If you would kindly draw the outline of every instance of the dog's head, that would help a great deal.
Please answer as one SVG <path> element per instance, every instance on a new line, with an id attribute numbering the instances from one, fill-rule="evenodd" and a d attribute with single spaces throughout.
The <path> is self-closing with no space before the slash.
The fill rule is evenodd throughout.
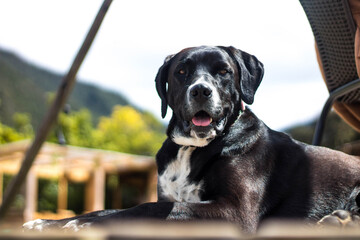
<path id="1" fill-rule="evenodd" d="M 231 124 L 236 120 L 240 111 L 244 109 L 242 101 L 248 104 L 252 104 L 254 100 L 254 95 L 262 79 L 263 73 L 263 64 L 255 57 L 247 53 L 232 47 L 215 47 L 201 46 L 203 47 L 188 48 L 166 58 L 164 63 L 160 68 L 156 77 L 156 89 L 162 101 L 162 117 L 164 118 L 166 114 L 168 104 L 173 111 L 173 116 L 169 125 L 168 132 L 169 137 L 177 144 L 182 145 L 204 146 L 220 134 Z"/>

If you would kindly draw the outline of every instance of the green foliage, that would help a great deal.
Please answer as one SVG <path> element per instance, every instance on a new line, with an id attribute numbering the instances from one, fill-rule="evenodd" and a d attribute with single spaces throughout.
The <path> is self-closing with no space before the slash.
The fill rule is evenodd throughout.
<path id="1" fill-rule="evenodd" d="M 91 119 L 91 115 L 89 111 L 84 109 L 70 114 L 61 113 L 59 116 L 58 122 L 68 144 L 73 145 L 87 147 L 94 147 L 93 141 L 93 129 Z"/>
<path id="2" fill-rule="evenodd" d="M 85 192 L 85 184 L 83 183 L 79 183 L 69 182 L 68 187 L 68 195 L 67 202 L 68 200 L 68 205 L 67 209 L 71 210 L 76 214 L 81 214 L 84 212 Z"/>
<path id="3" fill-rule="evenodd" d="M 0 144 L 4 144 L 5 143 L 17 141 L 22 139 L 22 137 L 20 133 L 16 132 L 16 130 L 10 127 L 5 125 L 0 122 Z"/>
<path id="4" fill-rule="evenodd" d="M 34 134 L 34 132 L 31 123 L 31 119 L 30 114 L 26 113 L 15 113 L 13 116 L 14 127 L 17 132 L 21 134 L 23 138 L 29 138 L 33 136 Z"/>
<path id="5" fill-rule="evenodd" d="M 155 155 L 165 138 L 165 128 L 151 113 L 147 112 L 143 113 L 129 106 L 116 106 L 110 116 L 101 118 L 97 128 L 94 128 L 92 122 L 92 116 L 89 110 L 85 109 L 67 114 L 60 113 L 56 124 L 48 139 L 50 142 L 58 142 L 58 134 L 62 133 L 66 140 L 66 144 L 85 147 L 118 151 L 135 154 L 150 155 Z M 27 138 L 32 138 L 34 135 L 29 114 L 23 113 L 15 113 L 13 117 L 14 124 L 14 128 L 5 125 L 0 122 L 0 144 L 16 141 Z"/>
<path id="6" fill-rule="evenodd" d="M 37 208 L 39 212 L 46 211 L 56 212 L 57 208 L 58 194 L 58 180 L 39 179 L 38 184 L 38 204 Z"/>
<path id="7" fill-rule="evenodd" d="M 135 154 L 150 155 L 155 155 L 165 138 L 165 128 L 151 113 L 147 112 L 143 113 L 129 106 L 115 106 L 111 116 L 101 118 L 97 127 L 93 128 L 91 113 L 85 109 L 67 114 L 60 113 L 57 124 L 49 139 L 51 142 L 58 142 L 57 134 L 61 131 L 64 135 L 67 144 L 79 146 L 117 151 Z"/>
<path id="8" fill-rule="evenodd" d="M 67 144 L 71 145 L 117 151 L 135 154 L 150 155 L 155 155 L 165 138 L 165 128 L 150 112 L 141 112 L 129 106 L 115 106 L 111 116 L 101 118 L 97 127 L 93 127 L 91 113 L 86 108 L 79 111 L 75 111 L 68 114 L 60 113 L 56 124 L 47 141 L 58 142 L 58 134 L 60 133 L 64 135 Z M 14 124 L 14 128 L 5 125 L 0 122 L 0 144 L 16 141 L 27 138 L 32 138 L 34 134 L 31 124 L 31 117 L 26 113 L 15 113 L 13 117 Z"/>
<path id="9" fill-rule="evenodd" d="M 151 155 L 155 155 L 157 151 L 160 147 L 164 139 L 164 135 L 161 129 L 161 124 L 153 117 L 148 113 L 141 113 L 137 111 L 129 106 L 121 107 L 123 106 L 116 106 L 113 111 L 110 117 L 102 117 L 94 134 L 96 144 L 99 148 L 137 154 Z"/>
<path id="10" fill-rule="evenodd" d="M 15 127 L 16 128 L 12 128 L 0 122 L 0 144 L 2 144 L 16 141 L 27 138 L 32 138 L 34 134 L 33 131 L 31 124 L 31 118 L 29 114 L 23 113 L 16 113 L 13 115 L 13 119 Z"/>

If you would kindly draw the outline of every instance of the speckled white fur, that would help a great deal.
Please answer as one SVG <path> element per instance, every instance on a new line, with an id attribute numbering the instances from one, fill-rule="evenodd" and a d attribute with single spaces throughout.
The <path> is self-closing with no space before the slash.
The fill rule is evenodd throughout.
<path id="1" fill-rule="evenodd" d="M 202 190 L 203 183 L 201 181 L 197 184 L 189 182 L 187 178 L 190 172 L 190 159 L 192 152 L 197 148 L 193 147 L 181 147 L 178 152 L 176 159 L 171 162 L 159 178 L 159 184 L 162 190 L 161 194 L 169 200 L 176 202 L 200 202 L 200 193 Z"/>

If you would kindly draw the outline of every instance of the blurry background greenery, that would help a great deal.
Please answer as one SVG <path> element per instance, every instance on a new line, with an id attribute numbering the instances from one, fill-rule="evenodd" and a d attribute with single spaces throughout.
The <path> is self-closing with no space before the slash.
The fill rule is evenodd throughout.
<path id="1" fill-rule="evenodd" d="M 114 106 L 114 109 L 110 116 L 104 116 L 100 118 L 97 125 L 93 127 L 92 120 L 92 116 L 89 110 L 84 109 L 66 114 L 61 112 L 56 125 L 48 138 L 49 142 L 58 142 L 58 135 L 63 134 L 67 144 L 77 146 L 110 150 L 128 153 L 154 156 L 161 145 L 165 138 L 165 126 L 150 113 L 146 112 L 140 112 L 129 106 Z M 13 116 L 13 126 L 6 125 L 0 122 L 0 144 L 11 142 L 33 137 L 34 133 L 29 113 L 15 113 Z"/>
<path id="2" fill-rule="evenodd" d="M 58 142 L 59 134 L 63 134 L 66 144 L 85 147 L 118 151 L 129 153 L 154 156 L 165 138 L 165 126 L 149 112 L 132 105 L 120 94 L 109 91 L 78 81 L 70 97 L 64 112 L 60 114 L 57 123 L 48 139 L 52 142 Z M 25 61 L 10 52 L 0 49 L 0 144 L 33 137 L 52 100 L 61 81 L 62 76 L 33 65 Z"/>

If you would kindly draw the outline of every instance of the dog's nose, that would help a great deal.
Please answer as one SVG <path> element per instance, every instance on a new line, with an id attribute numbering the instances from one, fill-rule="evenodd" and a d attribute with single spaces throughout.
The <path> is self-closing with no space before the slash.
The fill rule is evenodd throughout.
<path id="1" fill-rule="evenodd" d="M 207 86 L 203 84 L 197 84 L 191 88 L 190 91 L 190 97 L 198 101 L 205 100 L 211 97 L 212 93 L 212 90 Z"/>

